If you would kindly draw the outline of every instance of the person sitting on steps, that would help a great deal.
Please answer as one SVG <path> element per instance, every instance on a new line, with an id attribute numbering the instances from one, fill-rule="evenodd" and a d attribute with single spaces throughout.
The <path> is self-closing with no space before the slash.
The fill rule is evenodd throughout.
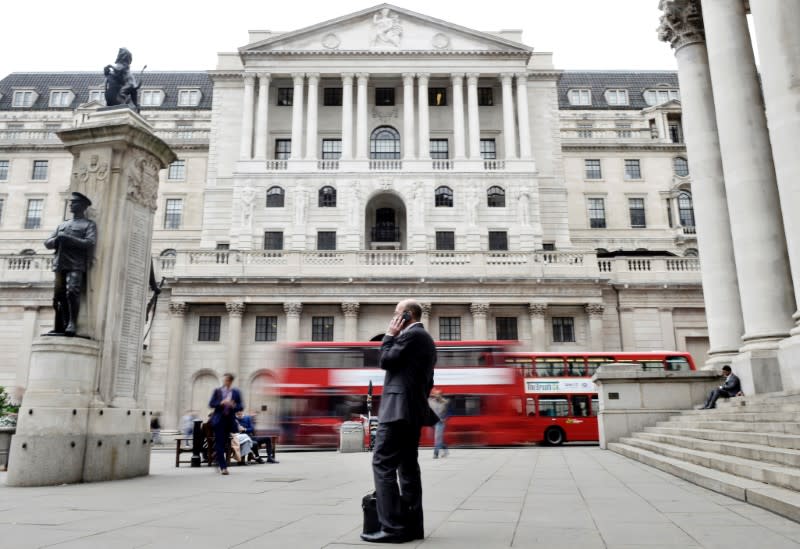
<path id="1" fill-rule="evenodd" d="M 702 409 L 712 409 L 716 407 L 716 402 L 719 397 L 728 398 L 739 395 L 741 392 L 741 387 L 739 378 L 733 373 L 731 367 L 727 365 L 722 367 L 722 372 L 725 377 L 725 382 L 720 386 L 711 391 L 705 404 Z"/>

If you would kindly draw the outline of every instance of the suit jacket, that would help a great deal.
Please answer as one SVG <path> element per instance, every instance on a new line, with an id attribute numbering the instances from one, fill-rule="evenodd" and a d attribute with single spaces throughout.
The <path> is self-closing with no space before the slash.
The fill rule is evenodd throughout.
<path id="1" fill-rule="evenodd" d="M 735 395 L 741 390 L 740 381 L 738 377 L 732 373 L 730 375 L 722 386 L 721 389 L 732 395 Z"/>
<path id="2" fill-rule="evenodd" d="M 74 271 L 87 272 L 90 266 L 97 235 L 96 223 L 86 218 L 70 219 L 60 224 L 56 230 L 45 242 L 45 247 L 49 249 L 55 249 L 55 255 L 52 265 L 52 271 Z M 60 237 L 58 244 L 56 244 L 56 237 Z"/>
<path id="3" fill-rule="evenodd" d="M 429 424 L 431 412 L 428 403 L 428 398 L 433 385 L 433 368 L 436 362 L 436 349 L 432 338 L 420 323 L 412 326 L 396 337 L 386 335 L 383 340 L 379 361 L 379 366 L 386 371 L 382 392 L 379 414 L 380 423 L 404 420 L 416 425 Z"/>
<path id="4" fill-rule="evenodd" d="M 209 403 L 209 407 L 214 408 L 210 421 L 211 425 L 214 426 L 224 423 L 229 432 L 238 432 L 235 414 L 239 411 L 243 410 L 243 404 L 240 391 L 236 388 L 232 388 L 232 392 L 231 397 L 234 403 L 234 407 L 226 407 L 222 405 L 223 395 L 221 387 L 215 389 Z"/>

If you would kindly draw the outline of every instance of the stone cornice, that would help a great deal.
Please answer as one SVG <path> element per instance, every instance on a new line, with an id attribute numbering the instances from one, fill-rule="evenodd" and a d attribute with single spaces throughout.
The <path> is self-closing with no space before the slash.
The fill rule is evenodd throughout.
<path id="1" fill-rule="evenodd" d="M 241 56 L 254 56 L 258 57 L 267 56 L 301 56 L 305 55 L 335 57 L 359 56 L 380 57 L 389 56 L 396 57 L 429 56 L 444 57 L 471 57 L 475 56 L 486 57 L 530 57 L 530 51 L 492 51 L 470 50 L 431 50 L 304 50 L 282 50 L 248 51 L 241 52 Z"/>
<path id="2" fill-rule="evenodd" d="M 685 46 L 692 44 L 705 42 L 705 35 L 700 0 L 661 0 L 658 7 L 664 12 L 660 19 L 660 25 L 657 30 L 659 39 L 670 44 L 676 51 Z"/>
<path id="3" fill-rule="evenodd" d="M 656 151 L 673 153 L 686 151 L 686 145 L 682 143 L 680 144 L 664 143 L 642 144 L 632 143 L 628 144 L 620 143 L 590 143 L 584 142 L 575 144 L 566 142 L 562 139 L 562 151 L 574 152 L 589 151 L 607 151 L 611 152 L 642 151 Z"/>

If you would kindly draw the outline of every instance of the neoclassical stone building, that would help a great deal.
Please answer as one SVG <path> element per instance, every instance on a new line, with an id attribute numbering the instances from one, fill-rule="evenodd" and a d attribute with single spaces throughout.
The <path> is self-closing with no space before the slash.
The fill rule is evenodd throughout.
<path id="1" fill-rule="evenodd" d="M 696 176 L 687 163 L 678 77 L 674 72 L 581 72 L 556 70 L 550 55 L 525 46 L 519 31 L 481 32 L 384 4 L 288 33 L 251 30 L 248 43 L 236 52 L 220 54 L 216 68 L 203 73 L 149 73 L 143 78 L 143 114 L 180 157 L 162 174 L 153 252 L 157 275 L 167 281 L 146 343 L 150 363 L 148 400 L 172 428 L 184 409 L 201 409 L 224 371 L 237 372 L 249 404 L 258 407 L 280 361 L 276 343 L 303 340 L 369 340 L 384 329 L 396 301 L 412 295 L 424 303 L 426 325 L 440 339 L 519 339 L 528 347 L 545 350 L 690 350 L 701 365 L 707 361 L 708 340 L 695 232 L 692 186 Z M 0 343 L 7 359 L 0 366 L 0 383 L 25 390 L 29 342 L 52 324 L 49 258 L 41 243 L 63 217 L 70 163 L 54 132 L 102 104 L 100 73 L 15 73 L 0 82 Z"/>

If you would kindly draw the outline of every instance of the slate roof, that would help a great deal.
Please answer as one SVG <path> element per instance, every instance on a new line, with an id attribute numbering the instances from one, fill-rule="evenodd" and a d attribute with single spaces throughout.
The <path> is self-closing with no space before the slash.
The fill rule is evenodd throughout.
<path id="1" fill-rule="evenodd" d="M 90 89 L 103 89 L 105 80 L 101 71 L 93 72 L 14 73 L 0 80 L 0 111 L 17 110 L 55 111 L 64 110 L 72 110 L 82 103 L 88 102 Z M 211 110 L 213 85 L 206 71 L 188 72 L 145 72 L 142 77 L 142 88 L 158 88 L 164 90 L 165 97 L 161 107 L 146 107 L 147 109 L 166 110 Z M 35 89 L 38 94 L 36 102 L 29 108 L 12 107 L 13 93 L 14 88 Z M 70 89 L 77 95 L 69 107 L 49 107 L 49 100 L 51 89 Z M 201 100 L 198 106 L 177 106 L 179 88 L 199 88 L 201 92 Z"/>
<path id="2" fill-rule="evenodd" d="M 558 90 L 559 108 L 569 110 L 640 110 L 649 106 L 644 100 L 643 90 L 662 87 L 679 88 L 677 72 L 671 71 L 564 71 L 558 81 Z M 590 106 L 575 106 L 570 104 L 567 97 L 568 90 L 576 88 L 591 89 L 592 102 Z M 608 89 L 628 89 L 629 105 L 623 106 L 607 105 L 604 92 Z"/>

